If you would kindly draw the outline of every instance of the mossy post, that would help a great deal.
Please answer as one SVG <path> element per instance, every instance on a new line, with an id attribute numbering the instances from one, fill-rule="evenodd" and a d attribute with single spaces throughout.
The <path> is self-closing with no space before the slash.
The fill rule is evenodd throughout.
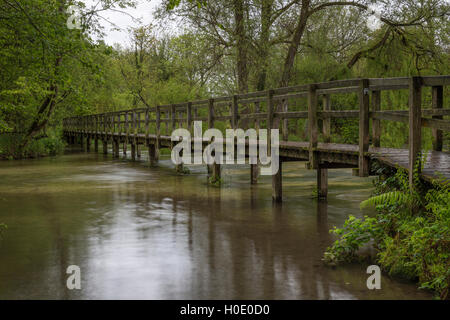
<path id="1" fill-rule="evenodd" d="M 370 159 L 367 155 L 369 148 L 370 139 L 369 132 L 369 105 L 370 101 L 369 90 L 369 79 L 361 79 L 359 85 L 359 90 L 358 94 L 359 98 L 359 163 L 358 161 L 359 175 L 361 177 L 365 177 L 369 176 Z"/>

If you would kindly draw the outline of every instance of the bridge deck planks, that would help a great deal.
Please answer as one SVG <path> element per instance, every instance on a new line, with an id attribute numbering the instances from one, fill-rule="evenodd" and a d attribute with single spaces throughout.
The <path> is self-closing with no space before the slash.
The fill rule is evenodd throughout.
<path id="1" fill-rule="evenodd" d="M 450 181 L 450 154 L 446 152 L 428 151 L 424 167 L 421 175 L 428 181 L 443 178 Z M 400 167 L 408 170 L 409 158 L 409 152 L 407 149 L 381 148 L 370 147 L 367 154 L 372 158 L 386 165 L 393 167 Z M 357 159 L 359 151 L 358 145 L 330 143 L 318 143 L 316 151 L 325 154 L 336 154 L 345 155 Z M 304 151 L 301 154 L 289 153 L 289 157 L 297 158 L 300 160 L 306 160 L 305 155 L 309 148 L 309 142 L 285 141 L 280 141 L 280 154 L 284 151 Z M 94 134 L 110 137 L 117 137 L 124 138 L 128 135 L 124 133 L 86 132 L 87 134 L 96 135 Z M 159 140 L 167 143 L 171 141 L 171 136 L 161 135 Z M 136 134 L 137 140 L 145 141 L 147 135 L 143 134 Z M 147 137 L 151 141 L 156 140 L 156 135 L 151 134 Z M 129 134 L 128 138 L 134 138 L 135 134 Z"/>

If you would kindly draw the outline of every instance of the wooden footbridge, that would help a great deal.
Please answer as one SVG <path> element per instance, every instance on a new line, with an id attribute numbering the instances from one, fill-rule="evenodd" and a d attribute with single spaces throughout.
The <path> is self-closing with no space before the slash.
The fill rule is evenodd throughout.
<path id="1" fill-rule="evenodd" d="M 425 164 L 421 172 L 423 178 L 430 181 L 437 178 L 450 180 L 450 154 L 443 151 L 443 132 L 450 132 L 450 121 L 443 118 L 450 115 L 450 108 L 444 108 L 444 92 L 450 83 L 450 76 L 430 76 L 423 77 L 376 79 L 361 79 L 343 80 L 281 88 L 270 90 L 167 105 L 74 117 L 64 119 L 64 134 L 70 143 L 80 143 L 90 150 L 92 140 L 95 144 L 95 152 L 99 149 L 99 140 L 103 145 L 103 152 L 107 153 L 108 143 L 112 144 L 113 156 L 119 157 L 121 142 L 126 155 L 127 146 L 131 145 L 131 156 L 133 160 L 140 156 L 141 146 L 148 148 L 149 160 L 152 164 L 157 163 L 161 148 L 172 148 L 171 132 L 177 128 L 184 128 L 192 130 L 194 120 L 207 122 L 209 128 L 248 128 L 265 129 L 280 128 L 283 138 L 280 142 L 280 170 L 272 177 L 273 199 L 280 202 L 282 198 L 282 163 L 286 161 L 308 161 L 308 168 L 317 170 L 318 194 L 322 197 L 327 197 L 328 169 L 339 168 L 354 168 L 358 176 L 365 177 L 371 175 L 371 163 L 378 162 L 388 166 L 405 168 L 409 171 L 410 182 L 413 186 L 412 169 L 422 153 L 422 127 L 431 128 L 433 133 L 433 150 L 428 152 Z M 409 123 L 409 149 L 381 148 L 380 143 L 382 120 Z M 333 118 L 359 119 L 359 145 L 331 143 L 331 122 Z M 409 90 L 409 106 L 395 110 L 381 110 L 382 92 L 391 90 Z M 358 106 L 350 110 L 332 110 L 330 95 L 356 94 L 358 98 Z M 307 119 L 307 142 L 289 141 L 289 121 L 298 121 L 298 119 Z M 220 165 L 214 164 L 208 171 L 212 179 L 220 179 Z M 290 106 L 303 100 L 307 106 L 307 111 L 291 111 Z M 250 182 L 257 183 L 258 165 L 251 165 Z M 426 102 L 422 92 L 431 89 L 431 101 Z"/>

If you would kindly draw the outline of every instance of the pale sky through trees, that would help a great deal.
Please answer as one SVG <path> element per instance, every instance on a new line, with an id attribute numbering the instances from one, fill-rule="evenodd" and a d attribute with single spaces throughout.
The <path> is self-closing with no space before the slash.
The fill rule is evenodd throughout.
<path id="1" fill-rule="evenodd" d="M 161 2 L 161 0 L 139 0 L 136 8 L 129 8 L 123 9 L 124 13 L 112 11 L 102 12 L 101 16 L 105 19 L 101 19 L 101 23 L 105 28 L 106 35 L 104 40 L 108 44 L 113 46 L 116 42 L 126 47 L 129 43 L 129 38 L 127 29 L 131 27 L 135 27 L 139 26 L 139 22 L 132 19 L 130 15 L 139 20 L 144 26 L 153 22 L 153 13 L 156 8 Z M 88 8 L 96 4 L 99 0 L 82 0 Z M 112 24 L 106 21 L 107 20 L 111 22 L 121 29 L 120 31 L 116 30 Z"/>

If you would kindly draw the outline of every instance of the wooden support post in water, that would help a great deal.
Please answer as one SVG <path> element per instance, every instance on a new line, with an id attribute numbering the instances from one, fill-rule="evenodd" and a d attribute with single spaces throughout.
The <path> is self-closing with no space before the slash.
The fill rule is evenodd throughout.
<path id="1" fill-rule="evenodd" d="M 157 162 L 156 144 L 150 144 L 149 142 L 148 147 L 149 159 L 150 165 L 154 166 Z"/>
<path id="2" fill-rule="evenodd" d="M 370 101 L 369 94 L 369 79 L 363 79 L 360 81 L 358 94 L 359 96 L 359 160 L 359 165 L 358 165 L 360 177 L 366 177 L 369 175 L 370 163 L 370 158 L 365 154 L 368 152 L 370 140 L 369 131 L 369 105 Z"/>
<path id="3" fill-rule="evenodd" d="M 317 106 L 318 102 L 317 95 L 317 89 L 315 84 L 310 84 L 308 90 L 308 123 L 309 145 L 309 169 L 319 169 L 319 163 L 317 150 L 318 142 L 318 127 Z"/>
<path id="4" fill-rule="evenodd" d="M 381 121 L 378 119 L 372 119 L 372 143 L 374 147 L 380 147 L 381 129 Z M 372 111 L 376 112 L 381 110 L 381 91 L 373 91 L 372 94 L 372 102 L 371 100 L 372 107 Z"/>
<path id="5" fill-rule="evenodd" d="M 105 154 L 105 156 L 108 152 L 107 141 L 105 137 L 102 141 L 103 147 L 103 154 Z"/>
<path id="6" fill-rule="evenodd" d="M 86 134 L 86 151 L 89 152 L 90 152 L 90 148 L 91 138 L 89 134 Z"/>
<path id="7" fill-rule="evenodd" d="M 275 128 L 275 124 L 274 117 L 275 107 L 273 99 L 274 91 L 269 89 L 267 96 L 267 128 L 268 132 L 267 139 L 267 149 L 268 147 L 267 153 L 270 158 L 272 154 L 271 145 L 272 147 L 271 134 L 271 129 L 279 129 Z M 272 200 L 275 202 L 282 202 L 282 162 L 279 158 L 279 169 L 277 173 L 272 176 Z"/>
<path id="8" fill-rule="evenodd" d="M 421 151 L 421 118 L 422 116 L 421 111 L 422 89 L 422 79 L 419 77 L 413 77 L 410 79 L 409 88 L 410 92 L 409 93 L 409 182 L 412 189 L 415 187 L 414 180 L 414 170 L 418 159 L 420 159 Z M 418 169 L 420 172 L 420 164 Z"/>
<path id="9" fill-rule="evenodd" d="M 259 176 L 260 172 L 260 168 L 258 164 L 251 164 L 250 167 L 250 180 L 252 185 L 257 183 Z M 255 129 L 258 133 L 259 136 L 259 131 L 260 125 L 259 118 L 257 119 L 255 119 L 255 124 L 254 122 Z M 258 102 L 256 103 L 255 104 L 255 113 L 259 113 L 260 109 L 260 103 Z M 259 158 L 258 156 L 258 160 L 259 162 Z M 258 151 L 259 153 L 259 148 Z"/>
<path id="10" fill-rule="evenodd" d="M 215 163 L 211 165 L 208 165 L 208 173 L 209 181 L 213 183 L 217 182 L 221 180 L 221 165 L 217 163 Z M 210 128 L 214 128 L 214 121 L 215 116 L 214 107 L 214 99 L 209 99 L 208 106 L 208 127 Z"/>
<path id="11" fill-rule="evenodd" d="M 442 109 L 443 107 L 443 86 L 435 86 L 433 87 L 432 88 L 432 108 L 435 109 Z M 440 130 L 432 128 L 433 142 L 433 150 L 436 151 L 442 151 L 443 147 L 443 132 Z M 443 116 L 432 116 L 433 119 L 443 119 Z"/>
<path id="12" fill-rule="evenodd" d="M 328 169 L 320 166 L 320 163 L 317 172 L 317 190 L 318 198 L 326 198 L 328 193 Z M 323 118 L 323 126 L 322 131 L 325 143 L 331 143 L 331 118 Z M 331 111 L 331 102 L 330 95 L 327 94 L 323 96 L 323 111 Z"/>
<path id="13" fill-rule="evenodd" d="M 133 140 L 133 143 L 131 145 L 131 157 L 134 162 L 136 159 L 136 145 Z"/>
<path id="14" fill-rule="evenodd" d="M 175 104 L 172 104 L 171 106 L 170 117 L 171 127 L 172 133 L 175 129 L 176 131 L 177 121 L 177 115 L 176 108 Z M 178 164 L 175 166 L 176 172 L 183 172 L 183 164 L 181 163 L 182 164 Z M 174 145 L 173 141 L 172 143 L 171 141 L 171 149 L 173 149 Z"/>
<path id="15" fill-rule="evenodd" d="M 328 193 L 328 170 L 329 169 L 320 167 L 317 171 L 317 190 L 318 198 L 326 198 Z"/>
<path id="16" fill-rule="evenodd" d="M 115 138 L 113 141 L 114 150 L 113 152 L 114 158 L 119 158 L 120 149 L 119 138 Z"/>
<path id="17" fill-rule="evenodd" d="M 330 143 L 331 141 L 331 118 L 324 118 L 323 121 L 323 126 L 322 131 L 325 143 Z M 331 102 L 330 95 L 327 94 L 323 96 L 323 111 L 331 111 Z"/>

